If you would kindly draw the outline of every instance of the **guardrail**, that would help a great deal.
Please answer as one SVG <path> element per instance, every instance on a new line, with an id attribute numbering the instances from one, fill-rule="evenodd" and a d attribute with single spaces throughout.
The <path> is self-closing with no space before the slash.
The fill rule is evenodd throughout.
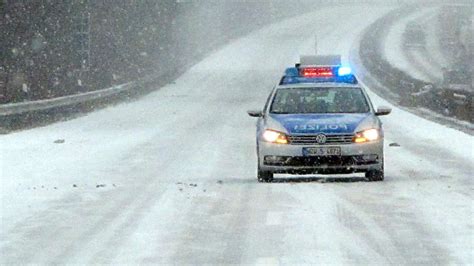
<path id="1" fill-rule="evenodd" d="M 124 84 L 105 89 L 73 95 L 66 96 L 50 99 L 41 100 L 7 104 L 0 105 L 0 116 L 5 116 L 24 113 L 29 112 L 42 110 L 76 104 L 98 99 L 117 94 L 130 89 L 134 83 L 130 82 L 125 84 Z"/>
<path id="2" fill-rule="evenodd" d="M 372 83 L 377 83 L 382 85 L 373 84 L 372 88 L 379 91 L 386 98 L 403 106 L 412 107 L 424 107 L 448 117 L 455 117 L 459 119 L 468 121 L 472 123 L 474 119 L 470 113 L 472 106 L 473 93 L 468 91 L 462 93 L 458 90 L 452 90 L 448 88 L 444 88 L 440 85 L 427 82 L 414 78 L 407 73 L 393 66 L 383 55 L 382 46 L 386 32 L 398 19 L 416 11 L 415 6 L 407 6 L 393 11 L 380 18 L 365 31 L 361 39 L 358 54 L 361 63 L 375 81 Z"/>
<path id="3" fill-rule="evenodd" d="M 172 74 L 168 73 L 162 73 L 144 77 L 135 81 L 122 84 L 105 89 L 73 95 L 49 99 L 35 101 L 5 104 L 0 105 L 0 133 L 6 133 L 15 130 L 34 127 L 48 124 L 60 120 L 71 118 L 98 108 L 132 99 L 151 91 L 155 88 L 163 85 L 175 78 L 179 73 Z"/>

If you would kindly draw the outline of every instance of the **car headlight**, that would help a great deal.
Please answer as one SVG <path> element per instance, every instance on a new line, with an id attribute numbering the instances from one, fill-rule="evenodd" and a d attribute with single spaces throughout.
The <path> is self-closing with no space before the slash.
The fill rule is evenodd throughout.
<path id="1" fill-rule="evenodd" d="M 373 141 L 380 139 L 380 131 L 377 129 L 369 129 L 356 133 L 356 134 L 353 140 L 356 143 L 362 143 L 366 142 Z"/>
<path id="2" fill-rule="evenodd" d="M 286 134 L 276 131 L 268 129 L 264 131 L 262 136 L 265 141 L 273 143 L 282 144 L 288 144 L 288 139 L 286 135 Z"/>

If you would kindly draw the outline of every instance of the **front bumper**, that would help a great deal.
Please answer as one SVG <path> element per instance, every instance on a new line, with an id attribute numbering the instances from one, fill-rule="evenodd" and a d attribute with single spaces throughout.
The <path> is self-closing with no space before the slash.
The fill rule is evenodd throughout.
<path id="1" fill-rule="evenodd" d="M 356 143 L 336 145 L 324 145 L 323 147 L 340 147 L 341 151 L 341 156 L 303 156 L 303 148 L 310 147 L 321 147 L 317 145 L 302 145 L 276 144 L 260 141 L 258 150 L 259 168 L 264 171 L 269 171 L 275 173 L 280 173 L 303 174 L 309 173 L 330 174 L 362 172 L 366 172 L 370 170 L 379 170 L 383 169 L 383 139 L 381 140 L 365 143 Z"/>

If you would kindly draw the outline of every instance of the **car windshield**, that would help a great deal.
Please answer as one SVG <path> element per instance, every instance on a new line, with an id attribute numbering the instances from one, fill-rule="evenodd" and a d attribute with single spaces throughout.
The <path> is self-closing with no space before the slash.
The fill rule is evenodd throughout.
<path id="1" fill-rule="evenodd" d="M 360 88 L 333 88 L 298 88 L 278 89 L 274 97 L 270 112 L 280 114 L 314 113 L 365 113 L 370 111 L 369 107 L 365 97 Z"/>

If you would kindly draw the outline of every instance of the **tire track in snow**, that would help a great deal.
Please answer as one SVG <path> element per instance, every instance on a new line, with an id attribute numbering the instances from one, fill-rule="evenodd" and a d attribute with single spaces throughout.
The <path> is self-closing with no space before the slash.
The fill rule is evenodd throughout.
<path id="1" fill-rule="evenodd" d="M 141 187 L 132 188 L 132 193 L 115 190 L 111 190 L 97 196 L 94 201 L 87 201 L 83 203 L 78 203 L 75 197 L 61 201 L 53 205 L 48 211 L 41 213 L 41 216 L 31 217 L 27 223 L 40 225 L 32 229 L 22 230 L 16 230 L 26 225 L 18 227 L 12 231 L 19 231 L 25 237 L 15 237 L 19 239 L 28 239 L 27 243 L 17 242 L 9 247 L 17 251 L 11 254 L 17 255 L 13 258 L 8 258 L 5 262 L 12 261 L 55 263 L 62 263 L 71 259 L 75 253 L 81 250 L 87 250 L 87 246 L 91 244 L 99 236 L 103 236 L 115 228 L 128 219 L 134 219 L 129 215 L 133 214 L 133 207 L 140 201 L 140 197 L 144 195 L 140 193 Z M 141 181 L 143 185 L 150 186 L 157 180 L 143 178 Z M 41 247 L 49 251 L 48 253 L 39 252 L 36 247 Z M 65 211 L 62 201 L 71 202 Z M 167 188 L 165 187 L 161 188 L 156 186 L 159 194 Z M 50 223 L 54 223 L 55 227 L 50 227 Z M 107 234 L 113 236 L 113 232 Z M 99 239 L 100 242 L 105 239 Z"/>
<path id="2" fill-rule="evenodd" d="M 135 148 L 136 155 L 126 154 L 122 159 L 124 164 L 118 164 L 119 169 L 122 165 L 129 174 L 121 173 L 123 183 L 133 182 L 140 185 L 132 185 L 132 191 L 125 189 L 126 192 L 116 194 L 115 190 L 103 194 L 97 195 L 93 202 L 77 203 L 77 196 L 73 195 L 65 199 L 59 200 L 46 211 L 36 214 L 23 224 L 17 226 L 7 235 L 17 235 L 19 231 L 22 236 L 15 237 L 15 239 L 28 239 L 28 242 L 18 241 L 9 245 L 2 253 L 15 255 L 11 257 L 6 255 L 5 261 L 41 262 L 49 263 L 53 261 L 59 263 L 70 260 L 75 252 L 93 250 L 95 247 L 95 241 L 98 236 L 106 234 L 115 227 L 124 222 L 134 218 L 123 213 L 134 213 L 130 210 L 140 204 L 140 199 L 145 196 L 140 190 L 151 186 L 160 188 L 153 195 L 157 192 L 162 193 L 167 187 L 161 188 L 157 185 L 161 181 L 153 178 L 153 171 L 158 171 L 175 161 L 179 160 L 178 155 L 166 157 L 164 161 L 159 161 L 148 166 L 145 171 L 139 169 L 144 165 L 137 165 L 130 168 L 130 157 L 159 153 L 159 148 L 154 152 L 143 153 L 152 145 L 146 143 Z M 187 122 L 183 130 L 187 127 L 193 128 L 202 121 L 194 120 Z M 46 254 L 38 251 L 37 246 L 51 251 Z M 173 142 L 169 142 L 163 147 L 174 148 Z M 63 202 L 70 202 L 69 208 L 65 211 Z M 193 110 L 187 110 L 184 116 L 189 117 Z M 31 223 L 40 225 L 29 229 Z M 55 228 L 50 228 L 49 225 L 55 221 Z M 114 233 L 108 233 L 108 237 L 114 237 Z M 114 200 L 107 201 L 107 196 Z M 104 238 L 98 240 L 105 243 Z M 155 139 L 161 139 L 158 134 Z M 88 244 L 94 248 L 87 248 Z M 134 176 L 139 177 L 133 181 Z M 62 238 L 56 238 L 59 234 Z M 83 257 L 80 261 L 87 259 Z M 142 176 L 137 175 L 136 173 L 142 174 Z M 59 221 L 57 217 L 62 217 Z M 104 228 L 106 225 L 109 229 Z"/>

